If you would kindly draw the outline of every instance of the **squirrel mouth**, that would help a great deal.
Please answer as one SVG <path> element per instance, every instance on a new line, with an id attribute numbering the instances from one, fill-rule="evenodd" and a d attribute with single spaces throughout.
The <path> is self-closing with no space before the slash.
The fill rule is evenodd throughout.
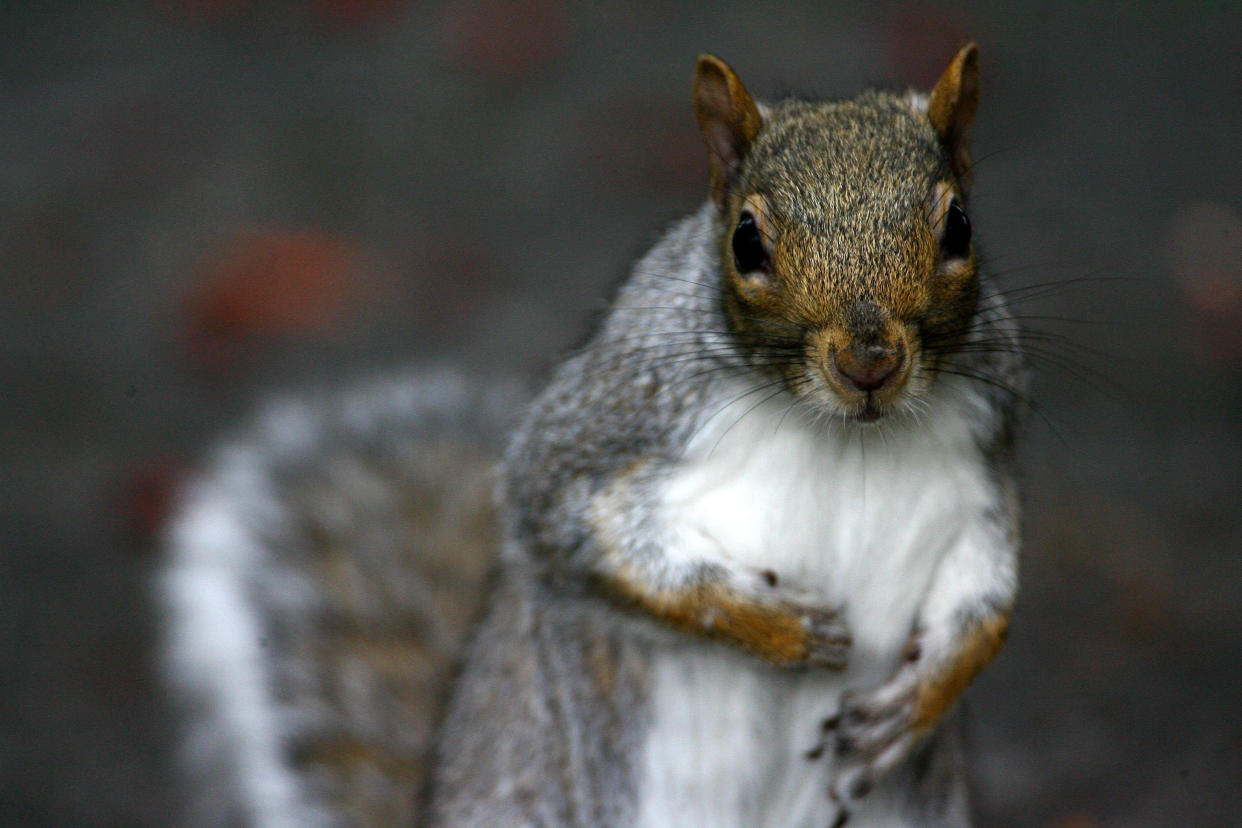
<path id="1" fill-rule="evenodd" d="M 857 421 L 863 423 L 873 423 L 884 417 L 889 412 L 878 406 L 873 398 L 873 395 L 869 393 L 862 407 L 852 416 Z"/>
<path id="2" fill-rule="evenodd" d="M 819 391 L 819 404 L 827 408 L 835 418 L 865 425 L 874 424 L 899 410 L 902 392 L 893 393 L 888 389 L 888 393 L 868 391 L 849 393 L 843 389 L 833 388 L 830 383 L 829 388 Z"/>

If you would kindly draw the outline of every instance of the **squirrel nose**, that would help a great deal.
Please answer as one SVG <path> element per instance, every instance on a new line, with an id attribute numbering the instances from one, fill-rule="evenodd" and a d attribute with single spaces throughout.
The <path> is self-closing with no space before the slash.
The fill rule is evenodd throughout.
<path id="1" fill-rule="evenodd" d="M 869 345 L 854 345 L 833 353 L 833 364 L 838 374 L 859 391 L 868 392 L 879 390 L 895 378 L 902 356 L 901 350 L 897 347 L 873 344 Z"/>

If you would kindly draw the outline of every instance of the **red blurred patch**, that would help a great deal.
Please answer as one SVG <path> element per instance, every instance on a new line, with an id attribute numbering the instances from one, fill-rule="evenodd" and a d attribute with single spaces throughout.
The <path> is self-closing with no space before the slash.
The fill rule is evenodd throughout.
<path id="1" fill-rule="evenodd" d="M 568 32 L 567 12 L 563 4 L 554 0 L 452 0 L 444 11 L 445 50 L 448 60 L 458 68 L 494 82 L 519 80 L 544 69 L 564 53 Z"/>
<path id="2" fill-rule="evenodd" d="M 1186 334 L 1191 348 L 1202 361 L 1212 363 L 1236 363 L 1242 360 L 1242 213 L 1227 204 L 1209 202 L 1200 202 L 1183 206 L 1167 226 L 1164 239 L 1164 254 L 1179 286 L 1190 317 L 1187 323 Z"/>
<path id="3" fill-rule="evenodd" d="M 359 308 L 370 285 L 362 271 L 355 244 L 342 238 L 315 232 L 270 230 L 244 233 L 224 244 L 201 268 L 197 286 L 187 299 L 184 335 L 190 360 L 200 368 L 215 369 L 227 366 L 246 353 L 258 339 L 273 337 L 318 337 L 338 329 Z"/>
<path id="4" fill-rule="evenodd" d="M 962 11 L 931 3 L 912 2 L 899 5 L 889 13 L 884 27 L 893 63 L 900 79 L 918 88 L 930 89 L 962 46 L 978 37 L 979 33 Z"/>
<path id="5" fill-rule="evenodd" d="M 188 470 L 188 464 L 180 457 L 164 456 L 150 459 L 144 463 L 124 473 L 114 494 L 114 506 L 119 513 L 124 531 L 137 542 L 147 542 L 153 540 L 168 520 L 178 489 Z"/>

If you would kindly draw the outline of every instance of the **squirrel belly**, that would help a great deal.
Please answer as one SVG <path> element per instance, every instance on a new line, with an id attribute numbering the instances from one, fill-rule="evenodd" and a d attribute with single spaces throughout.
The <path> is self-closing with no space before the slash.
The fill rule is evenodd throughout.
<path id="1" fill-rule="evenodd" d="M 821 721 L 837 709 L 835 703 L 846 684 L 842 677 L 820 674 L 791 674 L 731 652 L 687 647 L 656 654 L 649 667 L 649 731 L 639 755 L 638 815 L 632 824 L 646 828 L 671 828 L 688 825 L 724 828 L 777 825 L 792 828 L 823 828 L 827 812 L 824 777 L 831 764 L 831 750 L 812 760 L 815 742 L 805 723 Z M 957 720 L 942 723 L 932 742 L 922 748 L 920 773 L 906 766 L 879 783 L 849 819 L 849 826 L 969 826 L 969 806 Z"/>
<path id="2" fill-rule="evenodd" d="M 994 506 L 995 490 L 975 442 L 973 390 L 951 377 L 937 387 L 923 416 L 872 427 L 847 426 L 814 417 L 784 394 L 756 403 L 754 389 L 763 379 L 736 380 L 723 386 L 716 413 L 700 429 L 670 476 L 663 493 L 664 514 L 698 555 L 717 555 L 743 565 L 781 573 L 782 585 L 810 591 L 819 599 L 839 606 L 853 633 L 852 683 L 880 677 L 858 673 L 860 663 L 875 659 L 888 671 L 910 633 L 913 615 L 941 557 L 971 516 Z"/>

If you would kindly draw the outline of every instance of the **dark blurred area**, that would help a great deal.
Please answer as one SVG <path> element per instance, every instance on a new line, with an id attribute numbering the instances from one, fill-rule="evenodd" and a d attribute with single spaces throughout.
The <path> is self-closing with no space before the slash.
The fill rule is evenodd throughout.
<path id="1" fill-rule="evenodd" d="M 912 3 L 670 4 L 361 0 L 154 0 L 105 4 L 7 3 L 0 7 L 0 434 L 4 455 L 0 565 L 0 822 L 34 826 L 173 825 L 172 723 L 151 662 L 157 620 L 148 597 L 159 529 L 175 487 L 204 451 L 271 391 L 341 384 L 374 372 L 432 360 L 535 376 L 578 337 L 632 256 L 706 195 L 706 165 L 688 102 L 693 57 L 709 50 L 729 60 L 756 94 L 851 95 L 867 84 L 929 87 L 962 41 L 981 43 L 984 91 L 974 141 L 978 161 L 972 216 L 992 270 L 1029 320 L 1036 384 L 1025 452 L 1028 492 L 1023 595 L 1008 649 L 969 693 L 981 826 L 1237 825 L 1242 798 L 1242 208 L 1242 7 L 1229 4 Z"/>

